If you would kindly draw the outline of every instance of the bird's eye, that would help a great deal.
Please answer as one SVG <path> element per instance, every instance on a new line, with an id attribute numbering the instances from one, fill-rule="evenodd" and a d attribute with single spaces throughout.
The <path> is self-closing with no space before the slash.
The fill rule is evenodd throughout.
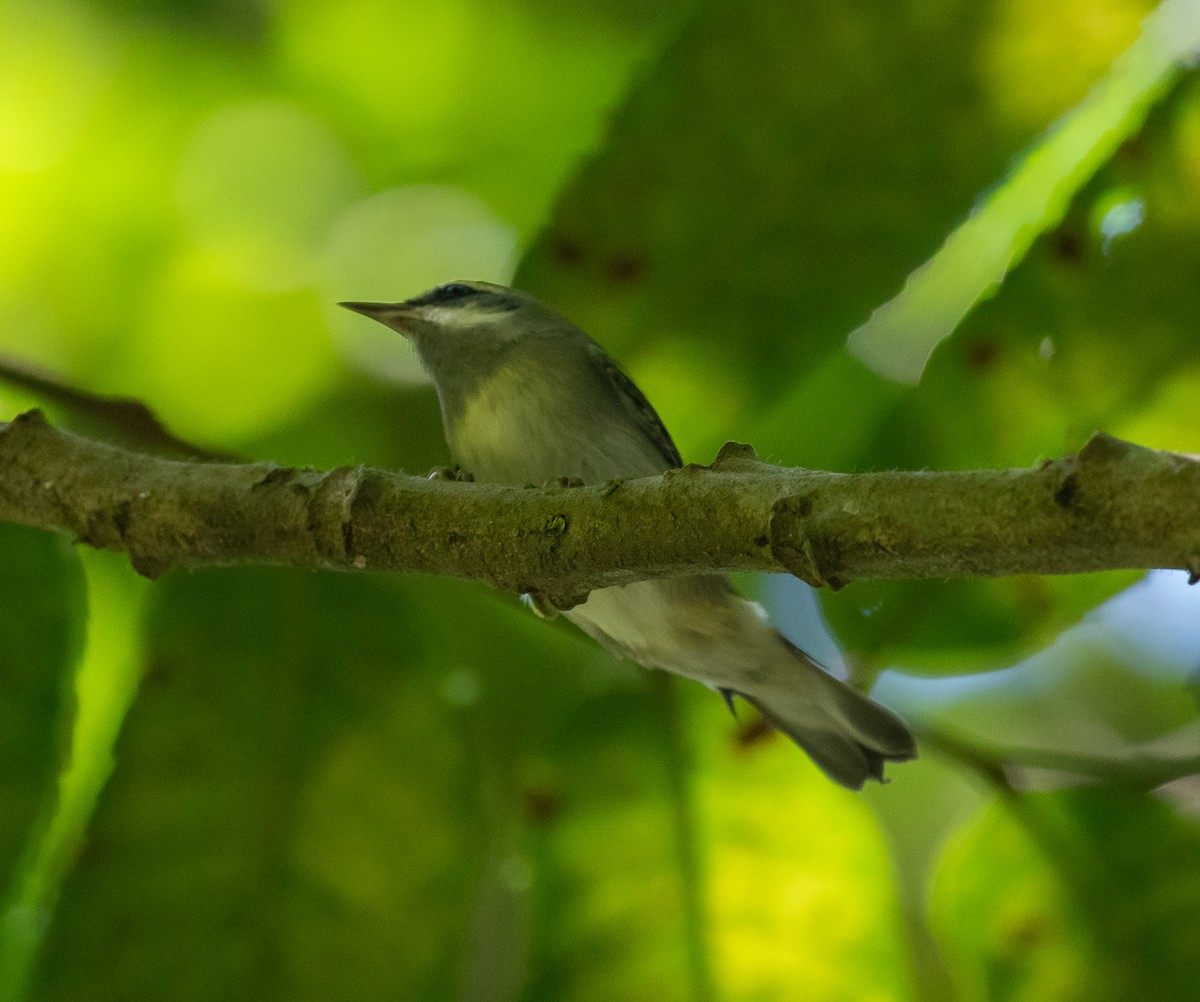
<path id="1" fill-rule="evenodd" d="M 442 303 L 461 299 L 475 294 L 477 290 L 461 283 L 449 283 L 435 288 L 428 298 L 433 302 Z"/>

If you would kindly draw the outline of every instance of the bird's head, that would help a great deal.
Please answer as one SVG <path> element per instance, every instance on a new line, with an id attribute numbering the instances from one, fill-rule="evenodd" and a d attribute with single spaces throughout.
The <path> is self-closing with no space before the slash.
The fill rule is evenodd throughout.
<path id="1" fill-rule="evenodd" d="M 500 365 L 518 349 L 534 350 L 536 343 L 579 337 L 579 332 L 559 314 L 527 293 L 492 283 L 460 280 L 444 284 L 409 299 L 393 303 L 344 302 L 339 305 L 382 323 L 411 341 L 436 384 L 443 387 L 447 381 L 477 378 Z"/>

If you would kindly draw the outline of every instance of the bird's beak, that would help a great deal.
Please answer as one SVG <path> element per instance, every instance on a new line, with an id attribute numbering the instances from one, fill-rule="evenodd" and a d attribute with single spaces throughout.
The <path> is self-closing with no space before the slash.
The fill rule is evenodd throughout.
<path id="1" fill-rule="evenodd" d="M 375 320 L 406 336 L 411 336 L 417 312 L 416 308 L 406 302 L 392 303 L 342 302 L 337 305 Z"/>

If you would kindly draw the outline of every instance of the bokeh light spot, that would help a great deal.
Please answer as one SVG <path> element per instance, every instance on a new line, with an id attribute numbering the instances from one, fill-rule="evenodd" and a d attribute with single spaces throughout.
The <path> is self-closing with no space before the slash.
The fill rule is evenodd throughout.
<path id="1" fill-rule="evenodd" d="M 359 192 L 359 179 L 350 157 L 323 124 L 295 107 L 276 101 L 256 101 L 226 107 L 200 124 L 183 154 L 176 185 L 177 203 L 189 237 L 230 277 L 250 287 L 271 293 L 299 288 L 313 281 L 315 254 L 336 214 Z"/>
<path id="2" fill-rule="evenodd" d="M 49 1 L 41 3 L 12 3 L 0 8 L 0 172 L 22 172 L 39 170 L 53 165 L 71 149 L 111 76 L 115 60 L 114 45 L 104 23 L 87 7 Z"/>
<path id="3" fill-rule="evenodd" d="M 135 348 L 144 363 L 139 375 L 147 384 L 132 388 L 132 395 L 147 400 L 174 430 L 199 441 L 222 444 L 275 426 L 327 385 L 340 369 L 332 353 L 315 294 L 310 290 L 267 295 L 232 283 L 208 257 L 199 254 L 181 259 L 163 279 L 150 304 Z"/>
<path id="4" fill-rule="evenodd" d="M 1081 98 L 1115 56 L 1137 36 L 1140 21 L 1149 8 L 1143 0 L 1067 0 L 1049 4 L 1036 0 L 1010 0 L 1000 6 L 994 31 L 987 33 L 981 68 L 990 102 L 1001 116 L 1014 125 L 1040 129 Z"/>
<path id="5" fill-rule="evenodd" d="M 415 186 L 386 190 L 364 200 L 345 211 L 333 229 L 324 260 L 323 285 L 332 332 L 349 362 L 386 379 L 409 382 L 423 379 L 415 354 L 402 338 L 382 326 L 338 309 L 334 304 L 343 300 L 389 302 L 405 299 L 435 285 L 455 279 L 472 279 L 508 283 L 515 267 L 517 248 L 516 231 L 493 213 L 479 198 L 459 189 L 437 186 Z"/>

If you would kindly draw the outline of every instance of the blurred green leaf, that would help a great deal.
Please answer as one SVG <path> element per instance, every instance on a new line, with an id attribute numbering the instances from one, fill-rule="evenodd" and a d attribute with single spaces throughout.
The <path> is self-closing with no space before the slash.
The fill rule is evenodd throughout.
<path id="1" fill-rule="evenodd" d="M 760 734 L 757 742 L 734 738 L 724 707 L 711 694 L 689 688 L 696 747 L 696 826 L 705 859 L 710 860 L 708 895 L 712 915 L 710 947 L 723 999 L 909 999 L 912 993 L 892 855 L 865 798 L 833 786 L 780 734 Z"/>
<path id="2" fill-rule="evenodd" d="M 1194 990 L 1200 970 L 1200 879 L 1186 863 L 1200 851 L 1200 828 L 1158 800 L 1110 788 L 1095 788 L 1050 795 L 1028 795 L 1006 807 L 995 805 L 948 848 L 934 891 L 933 922 L 955 963 L 961 999 L 1059 1001 L 1069 999 L 1113 1000 L 1187 998 Z"/>
<path id="3" fill-rule="evenodd" d="M 902 292 L 878 308 L 867 322 L 849 334 L 846 347 L 872 370 L 896 381 L 917 383 L 932 350 L 953 332 L 970 309 L 997 289 L 1010 268 L 1023 257 L 1036 236 L 1059 222 L 1074 194 L 1142 123 L 1148 110 L 1178 78 L 1200 48 L 1200 17 L 1192 0 L 1165 0 L 1143 20 L 1141 36 L 1113 63 L 1108 73 L 1025 155 L 1006 180 L 985 197 L 966 220 L 949 235 L 942 249 L 909 276 Z M 1106 212 L 1096 214 L 1106 244 L 1140 225 L 1145 209 L 1140 199 L 1114 193 Z"/>
<path id="4" fill-rule="evenodd" d="M 1182 89 L 1154 115 L 1134 149 L 1123 152 L 1077 197 L 1061 230 L 1041 240 L 995 301 L 982 308 L 936 354 L 919 388 L 905 392 L 867 372 L 844 353 L 845 334 L 891 293 L 1037 133 L 1084 95 L 1089 82 L 1133 39 L 1150 4 L 1108 0 L 1091 49 L 1053 48 L 1048 39 L 1075 22 L 1050 9 L 1013 14 L 1006 5 L 921 4 L 849 9 L 831 1 L 805 6 L 803 31 L 779 32 L 769 4 L 751 17 L 722 4 L 707 5 L 630 100 L 614 127 L 609 146 L 561 197 L 549 230 L 527 259 L 519 279 L 566 305 L 583 326 L 623 354 L 670 425 L 676 411 L 687 420 L 676 432 L 685 454 L 707 461 L 725 438 L 749 440 L 771 461 L 857 469 L 1024 466 L 1079 446 L 1093 429 L 1117 427 L 1144 411 L 1150 387 L 1195 361 L 1197 341 L 1184 333 L 1195 314 L 1200 216 L 1182 207 L 1196 204 L 1194 87 Z M 861 658 L 953 672 L 1011 663 L 1133 579 L 1127 574 L 1052 581 L 872 582 L 825 601 L 832 624 Z M 1117 237 L 1109 234 L 1093 204 L 1127 205 L 1144 199 L 1146 222 Z M 1033 71 L 1066 75 L 1058 106 L 1005 86 Z M 954 58 L 928 58 L 952 39 Z"/>
<path id="5" fill-rule="evenodd" d="M 1188 278 L 1200 265 L 1200 212 L 1194 211 L 1200 180 L 1189 166 L 1200 149 L 1193 122 L 1200 121 L 1200 83 L 1193 78 L 1154 114 L 1139 136 L 1119 152 L 1078 196 L 1061 227 L 1035 245 L 1025 263 L 1010 276 L 1000 294 L 969 318 L 958 337 L 936 352 L 919 390 L 898 402 L 865 458 L 872 465 L 887 461 L 955 469 L 985 461 L 996 466 L 1029 465 L 1038 458 L 1076 449 L 1096 429 L 1112 431 L 1152 415 L 1159 386 L 1197 366 L 1200 344 L 1192 334 L 1200 292 Z M 1117 190 L 1136 193 L 1144 202 L 1145 221 L 1113 243 L 1098 229 L 1093 210 Z M 1200 448 L 1200 430 L 1170 446 Z"/>
<path id="6" fill-rule="evenodd" d="M 469 826 L 456 823 L 455 806 L 465 794 L 464 750 L 452 726 L 452 708 L 429 692 L 433 685 L 423 661 L 426 645 L 399 580 L 248 570 L 175 576 L 158 586 L 151 614 L 148 671 L 117 748 L 120 765 L 105 791 L 85 851 L 65 893 L 47 941 L 37 998 L 114 998 L 159 997 L 167 984 L 177 999 L 369 997 L 384 984 L 418 997 L 445 997 L 454 982 L 453 962 L 470 880 Z"/>
<path id="7" fill-rule="evenodd" d="M 57 535 L 0 522 L 0 551 L 5 571 L 0 577 L 0 708 L 0 773 L 3 777 L 3 823 L 0 827 L 0 879 L 7 886 L 32 822 L 53 805 L 55 778 L 65 759 L 65 740 L 71 723 L 73 669 L 81 649 L 85 611 L 85 595 L 80 565 L 67 541 Z"/>
<path id="8" fill-rule="evenodd" d="M 679 849 L 697 838 L 691 827 L 680 829 L 671 790 L 669 731 L 651 703 L 616 691 L 581 705 L 565 722 L 560 739 L 551 749 L 553 765 L 546 791 L 554 791 L 553 812 L 537 830 L 531 849 L 537 866 L 537 931 L 531 960 L 535 974 L 527 997 L 598 1001 L 611 998 L 705 999 L 688 966 L 685 877 L 680 871 Z"/>
<path id="9" fill-rule="evenodd" d="M 1030 835 L 1003 805 L 994 804 L 949 842 L 934 881 L 930 921 L 943 946 L 956 982 L 957 997 L 965 1002 L 1017 1000 L 1024 1002 L 1062 1002 L 1094 998 L 1099 985 L 1092 972 L 1093 954 L 1084 926 L 1055 870 L 1055 861 L 1045 859 Z"/>
<path id="10" fill-rule="evenodd" d="M 849 657 L 864 671 L 896 663 L 911 671 L 956 675 L 1010 667 L 1013 662 L 1043 647 L 1090 610 L 1138 578 L 1138 573 L 1114 573 L 1061 577 L 1024 577 L 944 581 L 865 581 L 824 599 L 823 606 L 828 623 L 843 640 Z"/>
<path id="11" fill-rule="evenodd" d="M 862 406 L 858 396 L 797 400 L 786 396 L 799 380 L 842 350 L 846 333 L 895 290 L 1034 134 L 1028 123 L 1001 119 L 971 57 L 991 43 L 989 19 L 976 4 L 910 2 L 854 8 L 828 0 L 795 8 L 775 0 L 748 12 L 739 4 L 707 3 L 630 98 L 615 122 L 607 146 L 560 197 L 549 227 L 520 270 L 519 281 L 563 305 L 580 324 L 638 367 L 639 351 L 658 341 L 673 345 L 679 357 L 696 356 L 740 406 L 730 425 L 683 428 L 684 452 L 708 453 L 733 434 L 745 434 L 787 398 L 790 420 L 755 444 L 785 462 L 806 462 L 811 435 L 804 418 L 816 406 L 846 413 Z M 953 57 L 929 58 L 951 46 Z"/>
<path id="12" fill-rule="evenodd" d="M 446 998 L 464 978 L 525 979 L 527 953 L 540 960 L 537 977 L 560 985 L 557 997 L 599 998 L 615 978 L 664 992 L 686 975 L 682 941 L 664 917 L 682 914 L 683 882 L 677 867 L 670 782 L 662 760 L 663 731 L 646 700 L 630 688 L 631 673 L 577 638 L 458 583 L 259 570 L 175 574 L 157 587 L 150 615 L 149 669 L 116 751 L 119 761 L 47 938 L 34 998 L 139 998 L 171 983 L 174 998 Z M 598 837 L 614 840 L 608 852 L 596 854 Z"/>
<path id="13" fill-rule="evenodd" d="M 65 763 L 74 707 L 73 672 L 80 653 L 85 615 L 85 595 L 80 565 L 66 539 L 51 533 L 0 523 L 0 724 L 0 880 L 0 993 L 7 991 L 29 941 L 43 917 L 12 913 L 36 845 L 56 805 L 58 776 Z"/>
<path id="14" fill-rule="evenodd" d="M 1200 195 L 1200 179 L 1187 167 L 1197 148 L 1185 135 L 1189 122 L 1200 117 L 1200 87 L 1193 80 L 1153 117 L 1135 144 L 1124 151 L 1081 193 L 1062 227 L 1038 243 L 995 300 L 980 307 L 955 339 L 937 350 L 918 389 L 895 402 L 862 459 L 864 467 L 940 468 L 1028 466 L 1037 459 L 1074 450 L 1095 430 L 1132 435 L 1146 444 L 1189 451 L 1200 450 L 1200 425 L 1180 421 L 1179 396 L 1159 387 L 1185 387 L 1200 358 L 1200 343 L 1192 333 L 1200 306 L 1200 289 L 1187 277 L 1200 271 L 1200 215 L 1188 209 Z M 948 668 L 981 655 L 997 664 L 1027 650 L 1133 580 L 1129 573 L 1039 580 L 871 583 L 826 602 L 826 609 L 844 637 L 879 658 L 893 657 L 908 665 L 926 665 L 931 652 Z M 1116 188 L 1133 186 L 1146 201 L 1146 222 L 1111 246 L 1089 221 L 1090 209 Z M 885 611 L 853 633 L 854 605 Z M 897 643 L 904 635 L 921 638 L 906 652 Z"/>

